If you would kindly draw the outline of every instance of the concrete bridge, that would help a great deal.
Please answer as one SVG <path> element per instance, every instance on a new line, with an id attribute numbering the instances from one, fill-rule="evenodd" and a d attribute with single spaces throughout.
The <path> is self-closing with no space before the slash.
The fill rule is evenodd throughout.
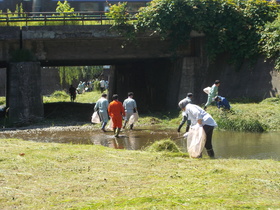
<path id="1" fill-rule="evenodd" d="M 193 39 L 184 47 L 178 51 L 176 57 L 170 49 L 170 44 L 166 41 L 161 41 L 157 36 L 140 35 L 133 43 L 126 42 L 125 38 L 118 35 L 110 30 L 110 26 L 40 26 L 32 27 L 28 26 L 21 29 L 18 27 L 1 27 L 0 38 L 0 67 L 7 67 L 7 105 L 9 108 L 9 117 L 12 122 L 26 122 L 34 120 L 43 116 L 43 109 L 40 83 L 40 70 L 42 66 L 63 66 L 108 65 L 113 65 L 110 80 L 110 95 L 118 93 L 121 100 L 125 99 L 128 91 L 133 91 L 139 107 L 140 111 L 159 111 L 172 108 L 177 108 L 178 99 L 184 97 L 187 92 L 195 92 L 194 72 L 199 72 L 203 65 L 201 61 L 201 48 L 202 42 L 200 34 L 192 33 Z M 186 84 L 184 79 L 188 79 Z"/>
<path id="2" fill-rule="evenodd" d="M 119 94 L 121 100 L 126 99 L 128 91 L 134 91 L 140 112 L 151 111 L 158 111 L 176 109 L 178 101 L 186 96 L 187 92 L 194 92 L 194 103 L 202 103 L 206 101 L 207 95 L 201 91 L 205 87 L 211 85 L 216 78 L 223 81 L 219 94 L 229 98 L 246 97 L 262 98 L 277 95 L 280 87 L 279 74 L 275 74 L 272 64 L 264 63 L 262 58 L 254 68 L 254 72 L 248 71 L 246 63 L 239 72 L 234 71 L 233 67 L 229 66 L 222 55 L 216 63 L 209 63 L 203 49 L 204 39 L 202 35 L 192 32 L 190 41 L 177 52 L 175 58 L 168 41 L 162 41 L 157 37 L 143 34 L 130 44 L 126 39 L 111 31 L 109 26 L 37 26 L 29 27 L 1 27 L 0 34 L 0 67 L 7 68 L 7 105 L 9 109 L 9 118 L 12 123 L 23 123 L 42 118 L 44 114 L 41 92 L 41 79 L 40 70 L 42 66 L 59 66 L 112 65 L 109 90 L 110 96 L 115 93 Z"/>

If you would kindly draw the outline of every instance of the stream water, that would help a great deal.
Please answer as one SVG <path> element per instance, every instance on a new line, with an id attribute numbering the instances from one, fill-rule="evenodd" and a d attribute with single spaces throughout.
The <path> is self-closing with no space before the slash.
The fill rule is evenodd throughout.
<path id="1" fill-rule="evenodd" d="M 67 131 L 63 130 L 51 131 L 42 129 L 38 130 L 19 131 L 13 132 L 0 132 L 0 138 L 19 138 L 30 141 L 45 142 L 70 143 L 75 144 L 88 144 L 101 145 L 117 149 L 140 150 L 146 147 L 156 141 L 162 139 L 171 138 L 179 146 L 182 151 L 186 152 L 187 140 L 179 137 L 183 134 L 179 134 L 173 130 L 140 129 L 136 129 L 132 131 L 127 130 L 120 132 L 120 138 L 114 138 L 113 132 L 108 132 L 104 133 L 98 130 L 81 130 Z M 249 133 L 239 132 L 221 131 L 215 130 L 213 136 L 213 146 L 217 158 L 233 158 L 256 159 L 269 159 L 280 160 L 280 132 L 260 133 Z"/>

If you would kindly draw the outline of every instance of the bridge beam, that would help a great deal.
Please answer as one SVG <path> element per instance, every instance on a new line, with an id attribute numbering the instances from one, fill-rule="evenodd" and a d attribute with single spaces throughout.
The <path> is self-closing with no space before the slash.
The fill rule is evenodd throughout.
<path id="1" fill-rule="evenodd" d="M 28 124 L 35 121 L 42 119 L 44 115 L 43 102 L 41 94 L 41 67 L 39 62 L 19 62 L 17 63 L 10 63 L 7 72 L 7 106 L 9 109 L 9 113 L 8 115 L 9 119 L 9 123 L 22 125 L 23 124 Z"/>

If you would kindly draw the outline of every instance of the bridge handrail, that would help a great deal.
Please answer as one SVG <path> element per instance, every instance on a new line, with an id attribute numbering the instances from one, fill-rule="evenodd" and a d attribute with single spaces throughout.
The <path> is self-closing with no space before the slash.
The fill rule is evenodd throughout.
<path id="1" fill-rule="evenodd" d="M 77 12 L 67 12 L 63 13 L 57 12 L 22 12 L 24 13 L 16 12 L 4 13 L 0 13 L 0 24 L 2 23 L 6 23 L 6 27 L 7 26 L 11 25 L 9 23 L 21 22 L 25 22 L 25 23 L 27 27 L 29 22 L 44 22 L 44 25 L 47 25 L 48 22 L 57 21 L 62 21 L 65 25 L 67 21 L 81 21 L 83 26 L 85 23 L 85 21 L 95 21 L 99 24 L 102 25 L 106 22 L 103 21 L 105 21 L 109 22 L 113 20 L 109 18 L 104 14 L 107 12 L 101 11 L 79 11 Z M 132 13 L 129 13 L 133 15 L 137 13 L 136 12 Z"/>

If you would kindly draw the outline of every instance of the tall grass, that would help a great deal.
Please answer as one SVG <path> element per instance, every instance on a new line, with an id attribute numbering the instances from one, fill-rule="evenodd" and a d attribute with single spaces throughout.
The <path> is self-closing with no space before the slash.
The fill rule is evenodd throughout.
<path id="1" fill-rule="evenodd" d="M 218 109 L 215 106 L 209 107 L 208 111 L 214 118 L 217 122 L 220 129 L 239 131 L 257 132 L 270 131 L 280 131 L 280 98 L 269 98 L 259 103 L 241 103 L 231 104 L 233 108 L 229 111 Z"/>

